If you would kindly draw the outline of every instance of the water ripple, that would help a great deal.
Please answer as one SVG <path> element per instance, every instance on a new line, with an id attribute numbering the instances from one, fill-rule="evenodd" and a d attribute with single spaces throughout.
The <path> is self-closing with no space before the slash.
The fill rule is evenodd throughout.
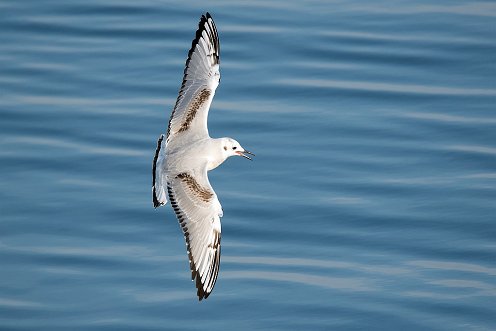
<path id="1" fill-rule="evenodd" d="M 395 93 L 412 94 L 440 95 L 453 96 L 496 96 L 496 90 L 492 89 L 466 88 L 447 87 L 422 85 L 382 83 L 375 82 L 355 81 L 325 80 L 313 79 L 285 79 L 281 80 L 277 80 L 273 83 L 289 86 L 299 86 L 317 88 L 330 88 L 366 91 Z"/>
<path id="2" fill-rule="evenodd" d="M 0 329 L 25 330 L 191 330 L 201 325 L 201 329 L 270 330 L 306 329 L 317 330 L 494 330 L 496 325 L 495 205 L 496 97 L 494 57 L 496 41 L 493 27 L 496 5 L 490 1 L 436 3 L 431 0 L 416 2 L 316 1 L 259 0 L 244 2 L 223 0 L 213 3 L 152 0 L 26 1 L 0 1 L 0 92 L 0 234 Z M 222 79 L 208 119 L 211 136 L 232 136 L 258 155 L 254 163 L 232 158 L 208 175 L 224 207 L 222 266 L 214 293 L 198 304 L 182 233 L 170 206 L 154 210 L 151 205 L 150 170 L 158 134 L 164 131 L 180 85 L 186 55 L 202 10 L 213 14 L 220 34 Z"/>
<path id="3" fill-rule="evenodd" d="M 331 289 L 358 291 L 356 292 L 367 291 L 373 291 L 370 280 L 362 279 L 358 279 L 347 277 L 340 278 L 338 277 L 321 276 L 290 272 L 279 272 L 257 271 L 225 271 L 223 274 L 223 278 L 228 279 L 248 279 L 265 280 L 283 282 L 290 282 L 319 287 Z"/>

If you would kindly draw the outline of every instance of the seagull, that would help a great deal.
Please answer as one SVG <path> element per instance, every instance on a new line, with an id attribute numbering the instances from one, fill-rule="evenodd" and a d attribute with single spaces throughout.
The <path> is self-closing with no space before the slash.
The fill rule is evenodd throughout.
<path id="1" fill-rule="evenodd" d="M 165 205 L 168 197 L 184 234 L 192 278 L 196 285 L 199 300 L 206 299 L 213 290 L 219 272 L 221 245 L 221 226 L 220 219 L 223 215 L 222 207 L 209 181 L 207 173 L 221 164 L 230 156 L 241 156 L 252 161 L 249 155 L 255 155 L 246 150 L 233 138 L 211 138 L 208 132 L 207 119 L 210 106 L 220 81 L 219 62 L 219 39 L 216 26 L 208 11 L 200 20 L 185 66 L 183 79 L 177 100 L 171 115 L 166 135 L 161 134 L 158 140 L 155 155 L 153 160 L 152 183 L 153 204 L 155 208 Z"/>

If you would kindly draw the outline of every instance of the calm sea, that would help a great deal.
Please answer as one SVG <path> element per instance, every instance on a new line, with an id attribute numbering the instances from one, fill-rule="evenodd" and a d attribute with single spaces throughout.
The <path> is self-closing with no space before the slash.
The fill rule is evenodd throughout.
<path id="1" fill-rule="evenodd" d="M 197 2 L 175 1 L 62 1 L 0 1 L 0 330 L 496 330 L 496 4 L 492 1 L 304 1 L 273 0 Z M 258 155 L 253 163 L 236 157 L 209 174 L 224 209 L 222 262 L 216 289 L 206 301 L 198 302 L 190 274 L 183 236 L 170 206 L 154 210 L 151 199 L 151 165 L 157 138 L 164 131 L 182 79 L 183 65 L 201 14 L 208 10 L 214 16 L 221 38 L 221 81 L 210 114 L 210 132 L 213 137 L 231 136 Z"/>

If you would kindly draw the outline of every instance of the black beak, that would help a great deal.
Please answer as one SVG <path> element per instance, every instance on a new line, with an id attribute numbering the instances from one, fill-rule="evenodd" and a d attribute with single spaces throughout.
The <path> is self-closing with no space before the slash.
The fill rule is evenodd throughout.
<path id="1" fill-rule="evenodd" d="M 249 160 L 252 160 L 252 158 L 245 154 L 248 154 L 254 156 L 255 156 L 255 154 L 246 150 L 242 151 L 241 153 L 241 151 L 237 152 L 238 155 L 243 157 Z"/>

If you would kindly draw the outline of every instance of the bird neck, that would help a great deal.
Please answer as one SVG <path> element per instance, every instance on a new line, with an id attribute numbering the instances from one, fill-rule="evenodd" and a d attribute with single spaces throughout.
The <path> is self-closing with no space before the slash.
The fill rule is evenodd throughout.
<path id="1" fill-rule="evenodd" d="M 228 157 L 223 148 L 224 144 L 225 145 L 222 138 L 218 139 L 212 139 L 211 142 L 210 148 L 211 153 L 209 153 L 207 166 L 207 170 L 209 171 L 216 168 L 224 162 Z"/>

